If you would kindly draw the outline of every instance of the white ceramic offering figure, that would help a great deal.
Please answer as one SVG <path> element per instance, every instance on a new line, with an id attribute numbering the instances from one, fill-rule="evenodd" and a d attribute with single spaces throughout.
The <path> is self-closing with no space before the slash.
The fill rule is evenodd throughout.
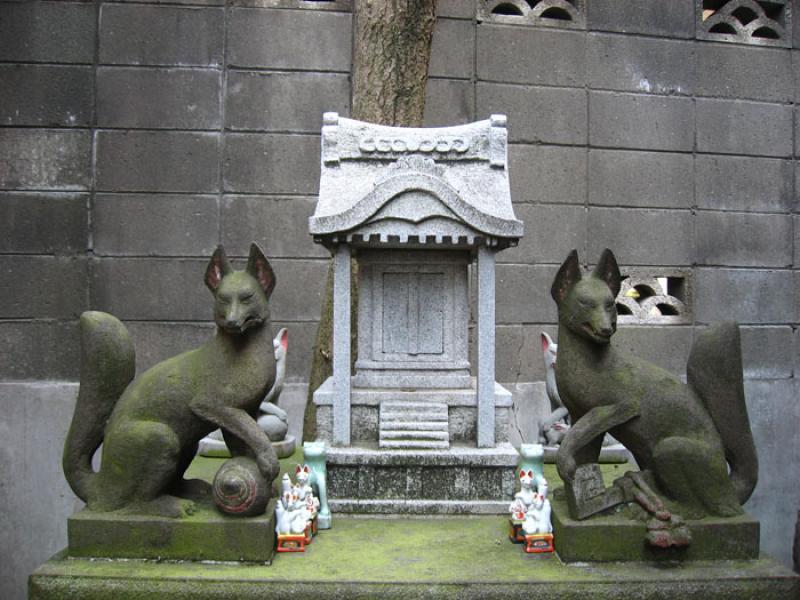
<path id="1" fill-rule="evenodd" d="M 298 535 L 304 533 L 308 522 L 307 513 L 306 502 L 299 499 L 296 489 L 292 484 L 288 474 L 284 474 L 282 481 L 282 492 L 275 510 L 276 518 L 276 533 L 279 535 Z"/>
<path id="2" fill-rule="evenodd" d="M 311 521 L 316 515 L 320 506 L 320 501 L 314 496 L 313 489 L 309 482 L 311 471 L 310 467 L 304 464 L 296 466 L 296 482 L 294 489 L 300 501 L 304 503 L 308 521 Z"/>
<path id="3" fill-rule="evenodd" d="M 533 502 L 528 506 L 522 526 L 523 531 L 528 535 L 543 534 L 548 534 L 552 532 L 551 515 L 551 508 L 549 500 L 546 498 L 548 489 L 548 484 L 542 477 L 537 484 L 537 491 L 533 493 Z"/>

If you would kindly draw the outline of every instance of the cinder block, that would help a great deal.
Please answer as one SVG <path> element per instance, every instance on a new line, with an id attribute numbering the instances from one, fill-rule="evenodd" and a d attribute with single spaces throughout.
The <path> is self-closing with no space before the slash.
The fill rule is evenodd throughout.
<path id="1" fill-rule="evenodd" d="M 697 53 L 696 69 L 697 73 L 696 95 L 704 96 L 784 102 L 792 101 L 794 93 L 792 78 L 787 75 L 792 72 L 791 56 L 790 51 L 785 49 L 759 48 L 727 43 L 704 43 Z"/>
<path id="2" fill-rule="evenodd" d="M 286 327 L 288 331 L 288 343 L 286 381 L 307 382 L 310 374 L 313 349 L 317 332 L 317 321 L 304 322 L 278 321 L 273 320 L 272 325 L 273 331 L 276 336 L 281 327 Z M 284 406 L 284 400 L 282 394 L 280 405 Z M 302 429 L 302 416 L 301 418 L 300 429 Z M 290 419 L 290 430 L 293 424 Z"/>
<path id="3" fill-rule="evenodd" d="M 211 256 L 218 242 L 219 219 L 217 198 L 212 196 L 117 194 L 98 194 L 94 201 L 93 220 L 94 250 L 98 256 Z"/>
<path id="4" fill-rule="evenodd" d="M 93 92 L 93 76 L 91 67 L 38 65 L 0 65 L 0 86 L 4 91 L 0 98 L 0 121 L 3 125 L 32 126 L 88 126 L 92 121 Z"/>
<path id="5" fill-rule="evenodd" d="M 496 321 L 498 325 L 502 324 L 506 325 L 534 323 L 557 323 L 556 306 L 550 295 L 550 289 L 554 278 L 558 269 L 558 265 L 518 265 L 498 264 L 496 271 Z"/>
<path id="6" fill-rule="evenodd" d="M 669 95 L 691 95 L 694 88 L 694 71 L 691 67 L 694 59 L 694 45 L 689 42 L 637 37 L 624 35 L 590 34 L 588 38 L 588 49 L 586 54 L 588 61 L 588 85 L 592 88 Z"/>
<path id="7" fill-rule="evenodd" d="M 774 557 L 786 566 L 792 566 L 791 551 L 797 515 L 797 499 L 800 495 L 800 478 L 788 475 L 797 471 L 797 458 L 800 454 L 800 438 L 796 435 L 797 425 L 800 420 L 800 404 L 797 400 L 800 390 L 797 379 L 745 381 L 745 393 L 750 421 L 759 461 L 759 481 L 753 495 L 744 507 L 747 512 L 761 522 L 761 551 Z"/>
<path id="8" fill-rule="evenodd" d="M 40 320 L 22 321 L 0 320 L 0 337 L 3 341 L 3 359 L 0 363 L 0 380 L 77 380 L 79 375 L 80 342 L 77 321 Z"/>
<path id="9" fill-rule="evenodd" d="M 596 146 L 681 151 L 692 151 L 694 146 L 694 108 L 692 100 L 687 98 L 591 92 L 589 96 L 590 110 L 589 137 L 591 145 Z"/>
<path id="10" fill-rule="evenodd" d="M 707 323 L 724 320 L 734 320 L 744 324 L 784 324 L 796 319 L 795 285 L 791 270 L 726 269 L 722 268 L 698 268 L 696 272 L 695 289 L 695 320 L 700 323 Z"/>
<path id="11" fill-rule="evenodd" d="M 232 66 L 308 70 L 349 72 L 351 59 L 352 18 L 350 14 L 321 11 L 295 11 L 241 8 L 229 10 L 227 62 Z"/>
<path id="12" fill-rule="evenodd" d="M 97 109 L 98 127 L 137 128 L 217 129 L 221 126 L 220 96 L 221 72 L 217 70 L 199 69 L 151 69 L 112 67 L 97 69 Z"/>
<path id="13" fill-rule="evenodd" d="M 319 132 L 322 125 L 322 113 L 333 110 L 346 117 L 349 113 L 350 97 L 350 84 L 347 75 L 328 73 L 274 73 L 229 71 L 227 79 L 226 127 L 235 130 Z"/>
<path id="14" fill-rule="evenodd" d="M 617 348 L 660 366 L 679 378 L 686 374 L 686 365 L 693 339 L 692 327 L 686 326 L 620 326 L 613 338 L 612 342 Z"/>
<path id="15" fill-rule="evenodd" d="M 276 8 L 294 10 L 298 9 L 347 12 L 351 11 L 353 0 L 246 0 L 228 0 L 227 5 L 229 6 L 255 8 Z"/>
<path id="16" fill-rule="evenodd" d="M 558 146 L 511 144 L 509 148 L 509 173 L 513 203 L 533 202 L 544 203 L 583 204 L 586 198 L 586 150 L 582 148 L 574 148 Z"/>
<path id="17" fill-rule="evenodd" d="M 795 215 L 793 218 L 794 236 L 794 250 L 793 265 L 796 269 L 800 267 L 800 216 Z"/>
<path id="18" fill-rule="evenodd" d="M 94 57 L 97 6 L 93 3 L 49 2 L 4 2 L 0 22 L 0 56 L 5 61 L 75 63 L 93 63 Z"/>
<path id="19" fill-rule="evenodd" d="M 290 321 L 319 321 L 321 303 L 325 285 L 329 261 L 322 260 L 275 259 L 270 261 L 275 272 L 277 283 L 270 304 L 272 318 L 275 322 Z"/>
<path id="20" fill-rule="evenodd" d="M 475 9 L 476 3 L 470 2 L 465 2 L 462 0 L 437 0 L 436 6 L 437 12 L 437 16 L 444 17 L 472 19 L 475 15 Z"/>
<path id="21" fill-rule="evenodd" d="M 116 191 L 207 192 L 217 191 L 219 184 L 219 133 L 193 133 L 169 131 L 158 132 L 150 131 L 97 131 L 96 136 L 96 185 L 99 190 Z"/>
<path id="22" fill-rule="evenodd" d="M 198 323 L 186 322 L 158 322 L 132 321 L 125 323 L 133 339 L 136 353 L 136 370 L 137 376 L 156 364 L 176 355 L 198 347 L 211 339 L 214 335 L 216 328 L 212 320 L 212 314 L 210 309 L 207 322 Z"/>
<path id="23" fill-rule="evenodd" d="M 124 320 L 211 321 L 213 317 L 212 297 L 204 283 L 204 275 L 209 259 L 100 258 L 91 262 L 91 309 L 109 312 Z"/>
<path id="24" fill-rule="evenodd" d="M 747 214 L 711 211 L 699 211 L 696 216 L 697 264 L 763 267 L 787 267 L 792 265 L 793 228 L 792 217 L 788 215 Z"/>
<path id="25" fill-rule="evenodd" d="M 499 254 L 497 258 L 499 262 L 530 264 L 549 263 L 561 263 L 572 249 L 577 249 L 582 255 L 586 238 L 586 210 L 583 206 L 565 205 L 543 205 L 519 204 L 514 207 L 517 218 L 525 223 L 525 234 L 516 248 L 511 248 Z"/>
<path id="26" fill-rule="evenodd" d="M 474 23 L 470 21 L 442 18 L 438 18 L 435 23 L 432 41 L 431 54 L 428 72 L 429 76 L 435 77 L 458 78 L 467 79 L 472 76 L 473 70 L 475 39 Z"/>
<path id="27" fill-rule="evenodd" d="M 101 10 L 99 52 L 100 63 L 105 64 L 198 66 L 218 66 L 222 64 L 223 44 L 224 10 L 220 8 L 207 8 L 103 3 Z"/>
<path id="28" fill-rule="evenodd" d="M 587 139 L 586 104 L 586 92 L 581 89 L 518 86 L 484 83 L 478 83 L 476 115 L 486 115 L 499 113 L 508 115 L 509 141 L 577 145 L 585 144 Z"/>
<path id="29" fill-rule="evenodd" d="M 728 100 L 696 99 L 697 151 L 702 152 L 740 154 L 780 157 L 792 155 L 792 110 L 790 106 Z"/>
<path id="30" fill-rule="evenodd" d="M 541 346 L 541 332 L 545 331 L 555 340 L 557 336 L 557 326 L 552 324 L 536 325 L 501 325 L 496 328 L 496 380 L 506 382 L 520 382 L 543 381 L 545 377 L 545 371 Z"/>
<path id="31" fill-rule="evenodd" d="M 792 161 L 760 158 L 705 155 L 696 155 L 695 160 L 695 190 L 697 206 L 701 208 L 742 211 L 787 212 L 791 210 L 795 202 L 793 185 L 794 175 L 794 166 Z"/>
<path id="32" fill-rule="evenodd" d="M 786 350 L 792 348 L 793 331 L 791 327 L 740 327 L 742 347 L 744 375 L 745 379 L 780 379 L 792 377 L 794 358 L 792 353 Z"/>
<path id="33" fill-rule="evenodd" d="M 308 231 L 308 219 L 313 213 L 317 198 L 302 197 L 224 196 L 221 208 L 221 239 L 229 255 L 248 256 L 250 241 L 256 241 L 268 257 L 305 258 L 326 258 L 330 256 L 327 250 L 319 244 L 314 243 Z"/>
<path id="34" fill-rule="evenodd" d="M 583 87 L 586 76 L 586 39 L 584 33 L 560 30 L 556 31 L 541 28 L 498 25 L 485 23 L 478 26 L 477 76 L 480 80 L 513 83 L 570 87 Z"/>
<path id="35" fill-rule="evenodd" d="M 613 250 L 620 265 L 665 265 L 676 266 L 691 265 L 694 259 L 692 225 L 692 216 L 689 210 L 660 210 L 620 208 L 598 208 L 590 207 L 588 216 L 587 257 L 589 261 L 596 261 L 605 247 Z"/>
<path id="36" fill-rule="evenodd" d="M 84 252 L 87 248 L 87 238 L 88 216 L 87 210 L 88 194 L 50 193 L 0 193 L 0 253 L 21 254 L 72 254 Z"/>
<path id="37" fill-rule="evenodd" d="M 318 136 L 305 135 L 255 134 L 227 134 L 225 142 L 224 177 L 224 190 L 229 192 L 252 193 L 300 194 L 315 195 L 318 191 L 320 163 L 319 154 L 320 141 Z"/>
<path id="38" fill-rule="evenodd" d="M 86 259 L 79 257 L 67 257 L 0 255 L 0 279 L 6 284 L 0 287 L 0 318 L 22 319 L 41 318 L 74 319 L 87 308 L 87 270 Z"/>
<path id="39" fill-rule="evenodd" d="M 147 0 L 147 3 L 152 4 L 181 4 L 201 6 L 224 6 L 227 0 Z M 115 0 L 120 3 L 129 2 L 141 4 L 141 0 Z M 242 0 L 232 0 L 228 3 L 235 3 Z"/>
<path id="40" fill-rule="evenodd" d="M 588 0 L 587 5 L 588 17 L 587 21 L 589 30 L 613 31 L 682 38 L 693 38 L 695 31 L 695 13 L 694 0 L 669 0 L 668 2 L 647 0 Z"/>
<path id="41" fill-rule="evenodd" d="M 55 190 L 59 191 L 78 190 L 89 189 L 91 177 L 91 135 L 88 131 L 68 130 L 60 130 L 1 128 L 0 133 L 0 189 Z"/>
<path id="42" fill-rule="evenodd" d="M 476 120 L 474 109 L 474 84 L 470 81 L 438 79 L 428 78 L 426 86 L 426 95 L 424 111 L 424 126 L 429 127 L 449 126 L 471 122 Z"/>
<path id="43" fill-rule="evenodd" d="M 693 168 L 693 158 L 691 154 L 638 152 L 606 150 L 590 150 L 589 155 L 589 203 L 601 205 L 676 208 L 691 208 L 694 199 Z"/>

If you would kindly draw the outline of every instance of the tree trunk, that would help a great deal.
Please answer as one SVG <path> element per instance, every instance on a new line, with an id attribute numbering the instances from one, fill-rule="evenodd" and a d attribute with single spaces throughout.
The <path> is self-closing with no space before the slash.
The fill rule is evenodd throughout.
<path id="1" fill-rule="evenodd" d="M 354 8 L 354 29 L 351 102 L 353 118 L 379 124 L 416 127 L 422 126 L 427 75 L 435 17 L 436 0 L 356 0 Z M 315 407 L 313 403 L 313 393 L 332 373 L 332 335 L 333 281 L 332 263 L 329 268 L 317 335 L 313 351 L 307 404 L 304 417 L 303 440 L 314 440 L 317 436 Z M 354 259 L 351 284 L 352 294 L 351 311 L 352 335 L 351 340 L 353 361 L 357 355 L 356 341 L 357 275 L 357 264 Z"/>

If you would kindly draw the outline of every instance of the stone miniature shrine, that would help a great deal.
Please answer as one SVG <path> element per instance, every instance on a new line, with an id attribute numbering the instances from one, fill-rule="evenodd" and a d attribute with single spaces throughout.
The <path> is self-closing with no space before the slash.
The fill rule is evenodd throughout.
<path id="1" fill-rule="evenodd" d="M 322 133 L 322 163 L 319 200 L 309 225 L 315 241 L 328 247 L 334 258 L 334 374 L 314 393 L 319 437 L 330 444 L 328 463 L 330 500 L 333 510 L 359 512 L 503 512 L 514 492 L 517 452 L 507 443 L 511 394 L 495 381 L 495 253 L 519 242 L 524 226 L 513 214 L 508 177 L 506 117 L 497 114 L 484 121 L 449 128 L 411 129 L 373 125 L 326 113 Z M 351 374 L 350 269 L 353 256 L 359 266 L 358 356 Z M 476 336 L 477 365 L 469 362 L 470 266 L 474 264 Z"/>

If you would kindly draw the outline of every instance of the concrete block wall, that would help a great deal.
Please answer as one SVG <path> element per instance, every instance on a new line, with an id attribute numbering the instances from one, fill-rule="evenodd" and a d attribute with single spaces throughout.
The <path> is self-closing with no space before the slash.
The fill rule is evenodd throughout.
<path id="1" fill-rule="evenodd" d="M 279 276 L 272 307 L 275 325 L 290 327 L 289 379 L 300 384 L 306 379 L 328 257 L 305 233 L 317 191 L 320 114 L 329 109 L 348 115 L 352 20 L 349 0 L 303 4 L 303 0 L 0 1 L 0 269 L 6 285 L 0 286 L 0 380 L 9 382 L 2 395 L 6 440 L 47 439 L 47 464 L 55 462 L 76 386 L 41 387 L 41 380 L 78 380 L 77 316 L 88 308 L 112 311 L 126 321 L 136 341 L 140 369 L 201 342 L 212 333 L 210 299 L 201 279 L 208 257 L 219 242 L 241 264 L 251 240 L 260 242 Z M 473 0 L 440 0 L 426 106 L 426 125 L 450 125 L 502 112 L 509 115 L 512 195 L 527 232 L 519 247 L 500 254 L 497 275 L 497 378 L 529 402 L 544 375 L 538 340 L 542 329 L 555 336 L 556 311 L 548 290 L 559 264 L 574 247 L 589 266 L 608 245 L 626 269 L 687 268 L 694 287 L 693 321 L 682 325 L 631 326 L 620 329 L 616 342 L 681 375 L 696 331 L 712 321 L 730 317 L 742 321 L 746 385 L 762 466 L 762 481 L 749 507 L 764 523 L 764 548 L 788 562 L 791 525 L 800 500 L 800 441 L 790 424 L 797 421 L 800 363 L 800 221 L 796 189 L 800 174 L 800 26 L 795 25 L 794 48 L 772 48 L 696 40 L 693 0 L 589 0 L 581 28 L 536 27 L 478 22 Z M 2 517 L 13 548 L 45 534 L 11 526 L 24 519 L 50 523 L 53 539 L 63 538 L 63 519 L 72 506 L 58 487 L 49 512 L 14 499 L 20 512 Z M 23 597 L 24 574 L 50 550 L 38 545 L 39 551 L 5 560 L 0 597 Z M 21 468 L 5 453 L 1 475 L 36 482 L 40 468 L 30 460 Z"/>

